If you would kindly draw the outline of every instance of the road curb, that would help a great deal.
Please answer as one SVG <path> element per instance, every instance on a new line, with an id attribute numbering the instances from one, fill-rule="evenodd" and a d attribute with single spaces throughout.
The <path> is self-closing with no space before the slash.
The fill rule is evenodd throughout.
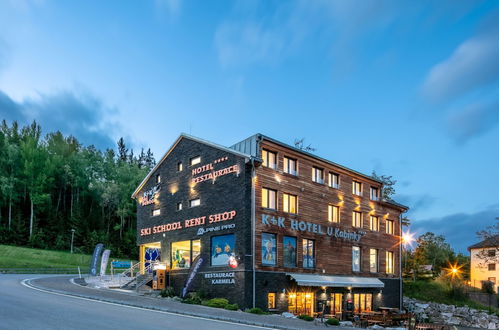
<path id="1" fill-rule="evenodd" d="M 269 328 L 280 329 L 300 330 L 310 328 L 311 326 L 324 327 L 313 323 L 300 328 L 296 327 L 284 326 L 262 322 L 258 322 L 214 315 L 209 314 L 186 312 L 175 310 L 171 310 L 167 308 L 157 308 L 149 306 L 144 306 L 139 304 L 127 302 L 120 300 L 99 297 L 88 295 L 53 289 L 35 285 L 33 282 L 39 278 L 31 279 L 23 281 L 26 286 L 39 290 L 58 294 L 108 303 L 144 309 L 154 311 L 166 312 L 167 313 L 203 318 L 234 323 Z M 76 286 L 80 284 L 75 283 L 73 278 L 69 281 Z M 142 298 L 155 299 L 148 297 L 144 297 Z M 100 290 L 95 288 L 94 288 L 96 290 Z"/>

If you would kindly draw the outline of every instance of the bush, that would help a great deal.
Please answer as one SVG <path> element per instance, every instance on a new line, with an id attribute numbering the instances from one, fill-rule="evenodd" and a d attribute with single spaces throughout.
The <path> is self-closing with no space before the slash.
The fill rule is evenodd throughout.
<path id="1" fill-rule="evenodd" d="M 248 313 L 259 314 L 265 314 L 265 313 L 261 308 L 255 307 L 247 310 Z"/>
<path id="2" fill-rule="evenodd" d="M 201 304 L 203 299 L 201 297 L 198 292 L 192 292 L 188 293 L 186 298 L 182 300 L 183 303 L 192 304 Z"/>
<path id="3" fill-rule="evenodd" d="M 166 288 L 161 290 L 160 295 L 162 297 L 174 297 L 175 295 L 175 293 L 173 287 L 166 287 Z"/>
<path id="4" fill-rule="evenodd" d="M 229 301 L 227 299 L 223 298 L 213 298 L 204 302 L 203 301 L 203 305 L 210 307 L 219 308 L 225 308 L 229 303 Z"/>
<path id="5" fill-rule="evenodd" d="M 238 304 L 227 304 L 225 307 L 225 309 L 235 311 L 239 309 L 239 308 Z"/>
<path id="6" fill-rule="evenodd" d="M 490 281 L 482 281 L 482 292 L 491 294 L 495 293 L 494 290 L 494 283 Z"/>
<path id="7" fill-rule="evenodd" d="M 326 324 L 334 326 L 338 326 L 340 323 L 340 321 L 338 319 L 334 318 L 329 318 L 326 320 Z"/>
<path id="8" fill-rule="evenodd" d="M 314 318 L 308 315 L 304 314 L 297 316 L 297 318 L 307 321 L 313 321 L 314 319 Z"/>

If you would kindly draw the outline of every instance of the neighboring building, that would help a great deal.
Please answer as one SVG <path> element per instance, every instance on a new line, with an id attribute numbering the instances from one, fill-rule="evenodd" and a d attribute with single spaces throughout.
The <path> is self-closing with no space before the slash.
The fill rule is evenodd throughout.
<path id="1" fill-rule="evenodd" d="M 214 297 L 224 297 L 244 308 L 256 306 L 269 311 L 288 311 L 298 314 L 313 314 L 324 308 L 327 314 L 340 314 L 348 308 L 358 311 L 374 310 L 381 306 L 400 308 L 401 301 L 401 278 L 400 259 L 401 213 L 407 211 L 407 207 L 381 198 L 382 183 L 373 178 L 280 142 L 260 134 L 255 135 L 228 148 L 187 135 L 182 134 L 132 195 L 138 202 L 137 237 L 143 266 L 156 254 L 169 270 L 170 284 L 179 294 L 184 286 L 194 259 L 199 255 L 203 260 L 189 290 L 202 289 Z"/>
<path id="2" fill-rule="evenodd" d="M 474 287 L 481 288 L 484 281 L 489 281 L 494 283 L 494 289 L 497 293 L 497 288 L 499 277 L 499 261 L 498 257 L 499 245 L 499 235 L 495 235 L 467 248 L 470 252 L 470 284 Z"/>

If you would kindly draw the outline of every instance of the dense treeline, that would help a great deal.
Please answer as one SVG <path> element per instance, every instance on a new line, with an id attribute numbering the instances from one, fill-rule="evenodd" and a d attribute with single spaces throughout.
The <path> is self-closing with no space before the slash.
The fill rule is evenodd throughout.
<path id="1" fill-rule="evenodd" d="M 130 195 L 151 168 L 156 164 L 150 149 L 135 156 L 132 150 L 128 150 L 122 138 L 118 141 L 117 152 L 110 149 L 101 151 L 92 146 L 82 146 L 74 136 L 65 136 L 59 132 L 52 132 L 43 137 L 41 128 L 36 122 L 21 128 L 15 121 L 10 125 L 3 121 L 0 128 L 0 243 L 63 250 L 70 250 L 71 229 L 75 229 L 74 246 L 76 251 L 90 253 L 97 242 L 101 242 L 111 249 L 114 256 L 127 257 L 136 257 L 136 206 Z"/>

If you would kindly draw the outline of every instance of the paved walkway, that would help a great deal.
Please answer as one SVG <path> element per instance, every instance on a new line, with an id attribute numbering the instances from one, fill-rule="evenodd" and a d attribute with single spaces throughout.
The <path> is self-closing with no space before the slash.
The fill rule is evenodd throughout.
<path id="1" fill-rule="evenodd" d="M 52 277 L 41 277 L 30 280 L 28 283 L 35 287 L 53 292 L 71 295 L 85 298 L 150 309 L 186 315 L 203 317 L 213 319 L 233 322 L 270 328 L 285 329 L 305 329 L 324 328 L 327 326 L 317 321 L 309 322 L 297 319 L 288 319 L 278 315 L 258 315 L 247 313 L 240 311 L 231 311 L 203 306 L 186 304 L 168 299 L 160 298 L 156 298 L 139 295 L 134 292 L 125 292 L 106 289 L 99 289 L 77 285 L 69 281 L 75 276 L 56 276 Z M 333 327 L 334 330 L 340 327 Z M 344 330 L 349 328 L 342 327 Z"/>

